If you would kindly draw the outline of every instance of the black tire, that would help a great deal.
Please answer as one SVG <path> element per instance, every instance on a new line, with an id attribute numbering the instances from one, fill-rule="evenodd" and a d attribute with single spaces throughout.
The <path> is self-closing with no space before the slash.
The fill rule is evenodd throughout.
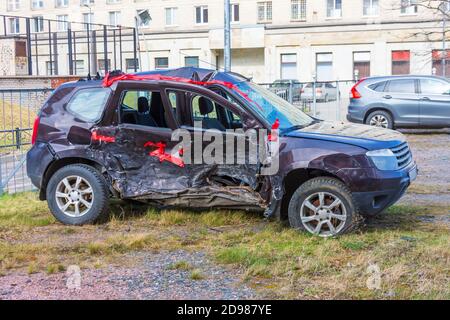
<path id="1" fill-rule="evenodd" d="M 102 220 L 107 217 L 108 213 L 109 197 L 109 191 L 105 179 L 96 169 L 91 166 L 82 164 L 74 164 L 62 168 L 55 172 L 49 181 L 46 191 L 48 205 L 50 210 L 55 218 L 62 223 L 68 225 L 82 225 L 96 222 Z M 64 179 L 71 176 L 78 176 L 86 180 L 91 185 L 93 196 L 92 205 L 85 214 L 77 217 L 73 217 L 66 214 L 59 208 L 56 198 L 56 189 L 59 183 Z"/>
<path id="2" fill-rule="evenodd" d="M 385 118 L 387 122 L 387 129 L 394 129 L 395 127 L 395 125 L 392 116 L 389 112 L 381 110 L 378 110 L 371 113 L 370 113 L 366 120 L 366 124 L 369 125 L 371 125 L 371 120 L 377 116 L 380 116 Z"/>
<path id="3" fill-rule="evenodd" d="M 357 225 L 359 218 L 358 209 L 351 192 L 346 185 L 337 179 L 328 177 L 318 177 L 310 180 L 301 185 L 294 193 L 289 203 L 288 214 L 289 222 L 292 228 L 311 233 L 323 237 L 334 236 L 338 236 L 353 230 Z M 346 212 L 345 221 L 331 220 L 338 223 L 339 228 L 332 234 L 316 234 L 309 230 L 302 221 L 300 212 L 305 201 L 310 197 L 323 192 L 338 197 L 345 209 Z M 320 223 L 315 220 L 307 223 L 310 229 L 316 221 L 316 226 Z M 326 226 L 331 231 L 330 227 Z"/>

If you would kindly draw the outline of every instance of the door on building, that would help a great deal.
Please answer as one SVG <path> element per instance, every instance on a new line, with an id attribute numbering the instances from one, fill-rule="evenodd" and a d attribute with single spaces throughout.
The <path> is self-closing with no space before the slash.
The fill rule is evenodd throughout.
<path id="1" fill-rule="evenodd" d="M 405 75 L 410 74 L 410 51 L 408 50 L 398 50 L 396 51 L 392 51 L 392 75 Z"/>
<path id="2" fill-rule="evenodd" d="M 443 62 L 443 58 L 444 58 L 442 50 L 433 50 L 432 53 L 432 63 L 433 73 L 437 76 L 450 77 L 450 50 L 446 50 L 445 57 L 445 71 L 444 73 Z"/>
<path id="3" fill-rule="evenodd" d="M 317 53 L 316 58 L 316 79 L 318 82 L 331 81 L 333 80 L 333 57 L 332 53 Z"/>
<path id="4" fill-rule="evenodd" d="M 370 52 L 354 52 L 353 55 L 353 67 L 354 75 L 355 79 L 360 79 L 368 77 L 370 77 L 370 59 L 371 57 Z"/>
<path id="5" fill-rule="evenodd" d="M 423 78 L 419 80 L 420 86 L 420 123 L 422 126 L 441 127 L 446 127 L 450 126 L 450 83 L 444 80 Z"/>
<path id="6" fill-rule="evenodd" d="M 297 68 L 297 54 L 293 54 L 289 53 L 290 54 L 281 54 L 281 79 L 284 80 L 294 80 L 298 79 Z"/>

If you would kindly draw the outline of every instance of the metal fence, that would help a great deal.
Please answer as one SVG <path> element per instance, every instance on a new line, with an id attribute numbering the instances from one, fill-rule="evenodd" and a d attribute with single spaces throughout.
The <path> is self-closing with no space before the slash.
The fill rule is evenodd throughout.
<path id="1" fill-rule="evenodd" d="M 349 102 L 349 94 L 351 87 L 355 84 L 355 80 L 341 80 L 337 81 L 317 82 L 278 81 L 273 83 L 266 83 L 260 84 L 277 95 L 302 109 L 305 112 L 323 120 L 336 120 L 340 121 L 346 119 L 347 109 Z"/>
<path id="2" fill-rule="evenodd" d="M 22 89 L 6 90 L 0 89 L 0 194 L 5 193 L 14 193 L 24 191 L 32 190 L 33 187 L 26 173 L 25 161 L 26 157 L 26 153 L 31 144 L 32 127 L 38 110 L 42 106 L 52 90 L 50 89 Z"/>
<path id="3" fill-rule="evenodd" d="M 21 66 L 20 73 L 31 75 L 86 75 L 90 73 L 94 75 L 99 71 L 105 74 L 109 71 L 118 69 L 136 72 L 138 68 L 138 47 L 136 29 L 131 27 L 118 26 L 89 23 L 89 17 L 87 22 L 72 22 L 65 20 L 59 20 L 45 19 L 41 16 L 35 17 L 23 17 L 8 15 L 0 15 L 0 39 L 11 39 L 15 42 L 12 46 L 13 56 L 17 65 Z M 4 59 L 8 59 L 4 53 L 2 53 Z"/>

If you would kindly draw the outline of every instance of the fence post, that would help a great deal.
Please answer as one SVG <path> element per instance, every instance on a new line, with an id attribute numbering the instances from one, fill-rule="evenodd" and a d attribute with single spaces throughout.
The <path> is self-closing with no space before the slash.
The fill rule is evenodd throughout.
<path id="1" fill-rule="evenodd" d="M 30 77 L 33 73 L 32 61 L 31 42 L 31 31 L 30 18 L 26 18 L 26 25 L 27 43 L 27 51 L 28 69 L 28 75 L 30 75 Z"/>
<path id="2" fill-rule="evenodd" d="M 293 104 L 293 81 L 289 81 L 288 93 L 288 97 L 289 103 Z"/>
<path id="3" fill-rule="evenodd" d="M 108 63 L 108 56 L 107 31 L 107 27 L 105 24 L 103 27 L 103 37 L 104 55 L 105 75 L 110 71 L 110 67 Z"/>
<path id="4" fill-rule="evenodd" d="M 21 143 L 21 132 L 20 128 L 16 127 L 15 130 L 16 149 L 20 149 Z"/>
<path id="5" fill-rule="evenodd" d="M 340 81 L 336 80 L 336 96 L 337 106 L 336 115 L 337 119 L 335 120 L 339 121 L 341 120 L 340 116 L 340 112 L 341 100 L 339 86 L 339 82 Z"/>
<path id="6" fill-rule="evenodd" d="M 74 74 L 74 65 L 73 56 L 72 37 L 72 32 L 71 25 L 69 22 L 69 26 L 67 32 L 67 38 L 68 50 L 69 68 L 69 74 L 72 75 Z"/>
<path id="7" fill-rule="evenodd" d="M 314 77 L 313 81 L 314 79 L 312 91 L 313 95 L 312 97 L 313 101 L 313 116 L 315 117 L 317 116 L 316 101 L 316 80 Z"/>

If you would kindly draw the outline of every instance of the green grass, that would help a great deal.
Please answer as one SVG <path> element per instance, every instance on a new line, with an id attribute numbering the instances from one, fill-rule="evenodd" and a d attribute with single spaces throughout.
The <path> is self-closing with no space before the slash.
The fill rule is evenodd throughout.
<path id="1" fill-rule="evenodd" d="M 258 215 L 235 211 L 222 210 L 199 212 L 176 210 L 158 210 L 141 206 L 135 207 L 115 201 L 111 207 L 111 219 L 106 224 L 78 227 L 64 226 L 56 222 L 50 214 L 45 203 L 38 201 L 36 193 L 24 193 L 13 196 L 0 197 L 0 270 L 2 274 L 19 270 L 30 273 L 41 272 L 49 273 L 62 272 L 65 266 L 76 264 L 86 268 L 97 268 L 109 265 L 138 263 L 126 255 L 133 252 L 154 252 L 169 250 L 203 251 L 207 253 L 215 263 L 223 265 L 261 293 L 264 297 L 275 298 L 313 299 L 317 298 L 366 299 L 450 299 L 450 230 L 448 225 L 421 222 L 416 217 L 427 215 L 448 214 L 449 207 L 394 206 L 384 215 L 368 220 L 362 228 L 350 234 L 337 238 L 323 239 L 298 232 L 276 222 L 266 222 Z M 190 280 L 203 280 L 205 275 L 185 261 L 179 261 L 167 267 L 172 270 L 188 271 Z M 370 268 L 375 263 L 381 271 L 380 289 L 370 290 L 366 284 L 371 275 Z"/>
<path id="2" fill-rule="evenodd" d="M 192 269 L 192 267 L 188 262 L 184 261 L 179 261 L 172 264 L 167 268 L 170 270 L 180 270 L 187 271 Z"/>

